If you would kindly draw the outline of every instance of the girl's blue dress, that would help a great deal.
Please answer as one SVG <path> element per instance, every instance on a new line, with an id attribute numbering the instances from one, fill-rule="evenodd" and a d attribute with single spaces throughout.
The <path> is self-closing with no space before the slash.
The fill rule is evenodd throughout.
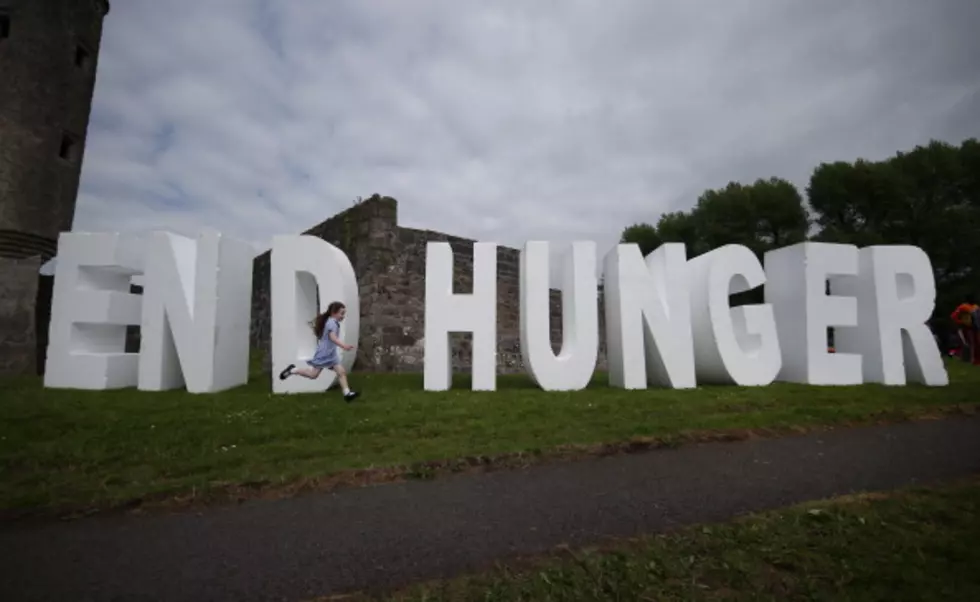
<path id="1" fill-rule="evenodd" d="M 313 367 L 322 368 L 331 368 L 340 362 L 338 346 L 330 340 L 329 335 L 333 331 L 339 338 L 340 324 L 332 317 L 327 320 L 325 325 L 323 334 L 318 344 L 315 354 L 307 363 Z"/>

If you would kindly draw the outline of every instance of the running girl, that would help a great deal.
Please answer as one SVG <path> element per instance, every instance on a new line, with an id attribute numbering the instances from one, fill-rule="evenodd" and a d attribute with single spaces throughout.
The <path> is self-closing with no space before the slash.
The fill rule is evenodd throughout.
<path id="1" fill-rule="evenodd" d="M 346 309 L 343 303 L 335 301 L 329 304 L 327 311 L 318 315 L 312 323 L 313 329 L 318 341 L 317 348 L 313 358 L 307 361 L 309 368 L 296 368 L 295 364 L 291 364 L 279 374 L 279 379 L 284 380 L 290 376 L 296 375 L 311 379 L 316 379 L 325 367 L 335 372 L 342 389 L 344 399 L 349 402 L 354 400 L 359 394 L 350 389 L 346 371 L 341 364 L 338 348 L 349 352 L 355 348 L 351 345 L 345 345 L 339 338 L 340 325 L 346 314 Z"/>

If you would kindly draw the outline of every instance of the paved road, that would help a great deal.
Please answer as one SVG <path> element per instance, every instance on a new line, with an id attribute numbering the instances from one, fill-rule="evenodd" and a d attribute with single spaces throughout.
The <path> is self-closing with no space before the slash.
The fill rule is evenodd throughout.
<path id="1" fill-rule="evenodd" d="M 368 587 L 384 587 L 481 568 L 508 555 L 541 552 L 563 543 L 582 545 L 609 536 L 627 536 L 861 490 L 880 490 L 980 473 L 980 418 L 959 418 L 830 432 L 784 439 L 686 446 L 680 449 L 537 467 L 528 470 L 396 484 L 276 501 L 261 501 L 194 514 L 147 517 L 103 517 L 62 524 L 0 527 L 0 600 L 195 600 L 296 600 Z"/>

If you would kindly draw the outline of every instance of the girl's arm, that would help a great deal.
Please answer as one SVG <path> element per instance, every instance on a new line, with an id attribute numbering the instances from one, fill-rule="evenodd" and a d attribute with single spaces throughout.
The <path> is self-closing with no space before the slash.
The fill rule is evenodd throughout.
<path id="1" fill-rule="evenodd" d="M 331 331 L 328 334 L 328 339 L 336 345 L 346 351 L 349 351 L 353 349 L 353 346 L 349 345 L 345 345 L 339 338 L 335 332 Z"/>

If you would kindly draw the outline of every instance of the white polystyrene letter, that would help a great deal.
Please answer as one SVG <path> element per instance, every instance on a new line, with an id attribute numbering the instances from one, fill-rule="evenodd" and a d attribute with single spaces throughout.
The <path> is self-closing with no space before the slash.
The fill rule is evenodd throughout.
<path id="1" fill-rule="evenodd" d="M 359 335 L 359 292 L 355 273 L 347 255 L 338 248 L 318 237 L 307 235 L 288 235 L 274 237 L 271 254 L 272 388 L 274 393 L 324 392 L 336 382 L 336 373 L 325 369 L 315 381 L 296 375 L 281 381 L 277 375 L 289 364 L 306 367 L 306 361 L 313 357 L 318 343 L 310 325 L 318 313 L 326 310 L 331 301 L 339 301 L 346 306 L 346 317 L 341 325 L 340 340 L 346 344 L 356 346 Z M 349 372 L 356 358 L 357 348 L 349 352 L 340 350 L 341 363 Z"/>
<path id="2" fill-rule="evenodd" d="M 934 310 L 936 293 L 934 274 L 929 257 L 919 247 L 900 245 L 863 247 L 858 254 L 858 276 L 831 278 L 832 290 L 857 297 L 858 325 L 854 327 L 835 330 L 835 350 L 862 354 L 863 382 L 891 385 L 905 385 L 907 380 L 932 386 L 948 386 L 948 376 L 936 343 L 926 323 Z"/>
<path id="3" fill-rule="evenodd" d="M 842 328 L 852 328 L 858 325 L 857 300 L 853 297 L 828 295 L 826 289 L 827 280 L 842 276 L 856 276 L 858 272 L 858 248 L 852 245 L 806 242 L 774 250 L 765 254 L 765 301 L 773 307 L 782 356 L 782 368 L 776 379 L 783 381 L 817 385 L 854 385 L 862 383 L 862 359 L 860 355 L 842 352 L 838 346 L 834 354 L 828 351 L 828 328 L 834 327 L 838 334 Z"/>
<path id="4" fill-rule="evenodd" d="M 595 242 L 575 242 L 563 258 L 561 277 L 562 301 L 562 344 L 560 353 L 556 357 L 551 346 L 550 329 L 549 244 L 545 242 L 527 242 L 521 254 L 520 269 L 520 333 L 522 358 L 527 372 L 542 389 L 560 391 L 585 389 L 593 376 L 598 356 L 598 308 Z"/>
<path id="5" fill-rule="evenodd" d="M 642 389 L 651 384 L 679 389 L 696 387 L 696 382 L 685 246 L 681 243 L 665 243 L 644 259 L 637 244 L 620 244 L 609 251 L 604 260 L 604 279 L 607 355 L 610 385 L 630 389 Z"/>
<path id="6" fill-rule="evenodd" d="M 771 306 L 767 304 L 749 305 L 732 308 L 729 303 L 730 295 L 747 291 L 764 284 L 766 277 L 762 265 L 749 249 L 741 245 L 726 245 L 689 260 L 691 315 L 698 382 L 755 386 L 768 385 L 776 378 L 781 366 L 780 344 Z"/>
<path id="7" fill-rule="evenodd" d="M 140 390 L 161 391 L 185 386 L 190 393 L 216 392 L 247 383 L 249 359 L 249 329 L 251 310 L 252 272 L 254 251 L 248 243 L 227 238 L 211 230 L 201 235 L 197 240 L 165 232 L 154 232 L 148 240 L 145 259 L 138 386 Z"/>
<path id="8" fill-rule="evenodd" d="M 428 242 L 426 252 L 425 296 L 424 389 L 432 391 L 449 390 L 452 380 L 451 352 L 449 337 L 450 333 L 472 332 L 472 390 L 496 390 L 496 363 L 497 243 L 476 242 L 473 246 L 473 294 L 453 294 L 453 254 L 450 244 L 445 242 Z"/>
<path id="9" fill-rule="evenodd" d="M 62 233 L 59 238 L 44 381 L 46 387 L 102 390 L 136 386 L 138 374 L 138 354 L 125 352 L 127 326 L 140 324 L 142 297 L 130 293 L 131 278 L 142 272 L 143 246 L 137 238 L 121 236 L 117 233 Z"/>

